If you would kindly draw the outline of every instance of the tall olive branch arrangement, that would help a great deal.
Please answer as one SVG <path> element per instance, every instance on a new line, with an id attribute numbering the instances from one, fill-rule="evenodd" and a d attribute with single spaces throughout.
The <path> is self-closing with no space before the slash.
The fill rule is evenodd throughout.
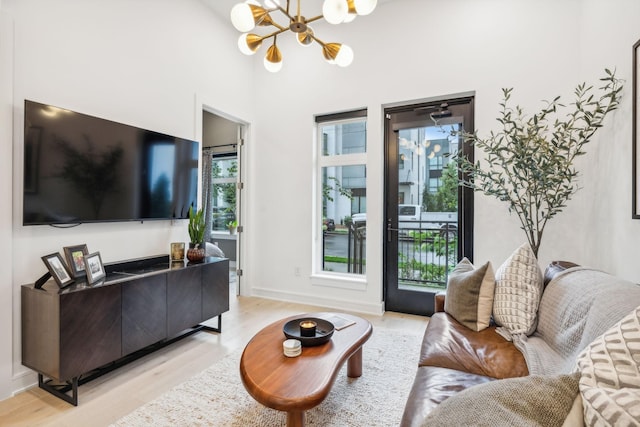
<path id="1" fill-rule="evenodd" d="M 460 184 L 508 203 L 510 213 L 515 212 L 521 222 L 521 226 L 536 257 L 547 222 L 566 207 L 567 201 L 580 189 L 574 179 L 579 175 L 573 161 L 585 153 L 585 146 L 600 127 L 608 114 L 619 106 L 622 81 L 615 77 L 615 72 L 605 68 L 605 77 L 600 79 L 603 85 L 596 90 L 584 83 L 577 86 L 574 92 L 575 100 L 567 107 L 560 103 L 559 95 L 538 112 L 528 117 L 520 106 L 509 107 L 512 89 L 504 89 L 498 121 L 503 129 L 496 133 L 492 131 L 487 138 L 482 138 L 475 132 L 454 131 L 454 135 L 462 137 L 464 143 L 471 143 L 485 154 L 483 162 L 479 160 L 473 163 L 459 153 L 456 158 L 463 178 Z M 563 117 L 558 117 L 565 107 L 570 111 Z"/>

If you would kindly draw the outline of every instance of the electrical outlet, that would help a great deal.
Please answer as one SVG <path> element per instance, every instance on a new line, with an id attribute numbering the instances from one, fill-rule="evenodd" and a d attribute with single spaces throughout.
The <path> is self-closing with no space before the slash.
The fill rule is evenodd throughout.
<path id="1" fill-rule="evenodd" d="M 296 276 L 300 276 L 300 269 L 299 267 L 295 267 L 294 270 L 294 275 Z"/>

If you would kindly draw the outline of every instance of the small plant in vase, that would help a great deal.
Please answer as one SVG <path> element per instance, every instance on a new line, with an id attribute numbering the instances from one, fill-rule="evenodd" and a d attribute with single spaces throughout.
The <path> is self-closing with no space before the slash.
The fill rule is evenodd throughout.
<path id="1" fill-rule="evenodd" d="M 236 220 L 232 220 L 227 223 L 227 226 L 229 230 L 230 234 L 235 234 L 238 224 Z"/>
<path id="2" fill-rule="evenodd" d="M 205 230 L 205 219 L 203 210 L 201 209 L 194 212 L 193 207 L 190 207 L 189 214 L 189 221 L 188 230 L 190 239 L 189 248 L 187 252 L 187 259 L 191 262 L 201 262 L 205 256 L 204 240 Z"/>

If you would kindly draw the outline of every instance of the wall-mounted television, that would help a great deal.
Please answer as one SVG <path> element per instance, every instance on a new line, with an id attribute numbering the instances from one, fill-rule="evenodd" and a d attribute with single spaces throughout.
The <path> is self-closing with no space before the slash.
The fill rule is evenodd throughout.
<path id="1" fill-rule="evenodd" d="M 135 221 L 188 218 L 189 207 L 197 205 L 199 143 L 196 142 L 32 101 L 25 99 L 24 134 L 24 178 L 23 225 L 76 224 L 94 222 Z"/>

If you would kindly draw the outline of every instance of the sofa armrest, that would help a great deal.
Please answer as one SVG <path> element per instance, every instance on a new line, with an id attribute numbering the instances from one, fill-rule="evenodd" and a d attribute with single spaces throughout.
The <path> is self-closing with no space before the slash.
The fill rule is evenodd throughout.
<path id="1" fill-rule="evenodd" d="M 578 266 L 579 265 L 568 261 L 552 261 L 547 267 L 544 273 L 544 286 L 545 288 L 552 279 L 559 273 L 569 268 Z"/>
<path id="2" fill-rule="evenodd" d="M 445 300 L 446 293 L 444 292 L 439 292 L 434 295 L 434 313 L 437 312 L 444 312 Z"/>

